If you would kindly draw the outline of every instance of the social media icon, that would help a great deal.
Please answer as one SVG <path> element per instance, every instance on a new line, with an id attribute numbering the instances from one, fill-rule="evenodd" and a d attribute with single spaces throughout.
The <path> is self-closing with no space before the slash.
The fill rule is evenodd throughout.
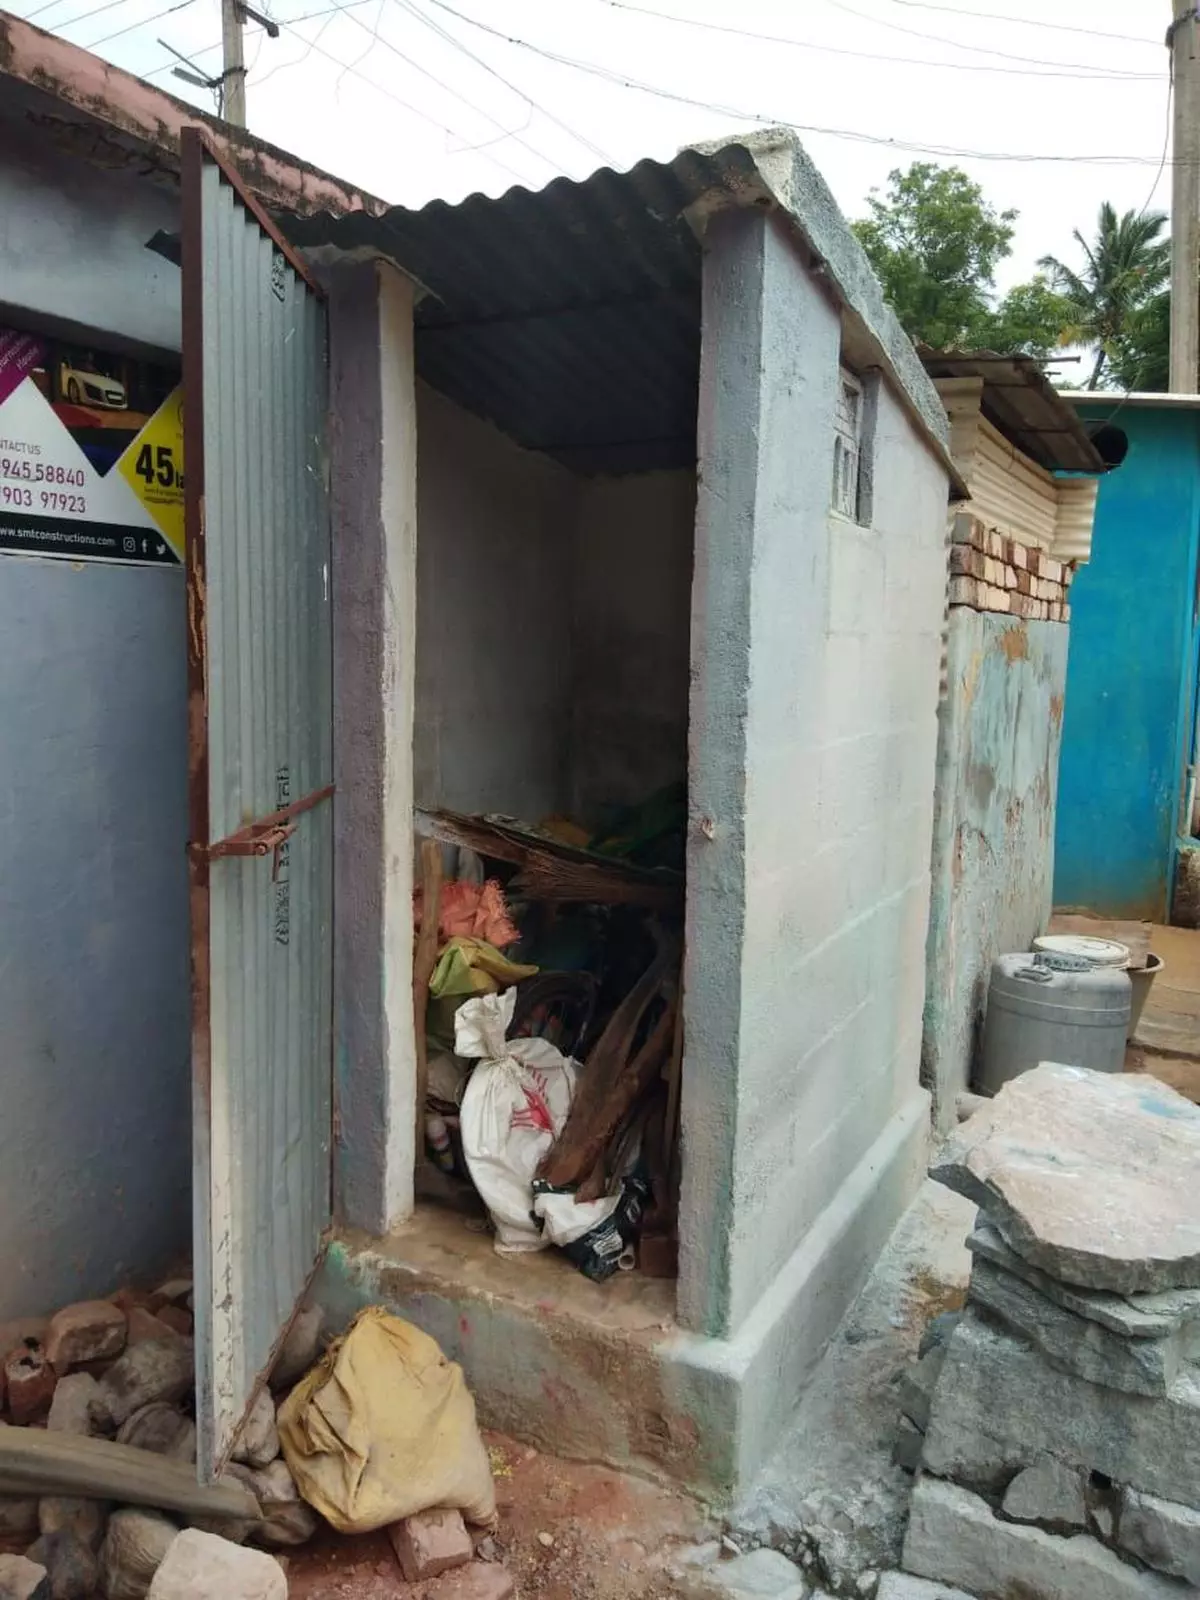
<path id="1" fill-rule="evenodd" d="M 132 536 L 126 535 L 123 540 L 123 549 L 126 554 L 135 554 L 137 547 L 137 540 Z"/>

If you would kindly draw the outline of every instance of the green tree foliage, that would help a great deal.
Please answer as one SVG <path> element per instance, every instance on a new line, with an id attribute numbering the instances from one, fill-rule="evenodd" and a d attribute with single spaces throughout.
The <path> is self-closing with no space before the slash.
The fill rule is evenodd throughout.
<path id="1" fill-rule="evenodd" d="M 1107 374 L 1127 387 L 1122 375 L 1147 369 L 1147 377 L 1153 376 L 1153 350 L 1170 318 L 1164 291 L 1170 275 L 1170 245 L 1161 236 L 1167 222 L 1164 213 L 1128 211 L 1119 216 L 1108 202 L 1101 205 L 1096 235 L 1090 242 L 1076 229 L 1073 236 L 1084 258 L 1078 271 L 1053 256 L 1043 257 L 1039 264 L 1046 273 L 1052 289 L 1064 299 L 1066 310 L 1062 342 L 1087 345 L 1096 351 L 1087 389 L 1097 389 Z M 1145 380 L 1135 386 L 1150 387 Z"/>
<path id="2" fill-rule="evenodd" d="M 1108 379 L 1124 390 L 1165 392 L 1169 387 L 1170 291 L 1163 290 L 1131 313 L 1127 328 L 1118 340 L 1109 360 Z"/>
<path id="3" fill-rule="evenodd" d="M 1044 359 L 1062 343 L 1062 332 L 1068 316 L 1064 301 L 1051 287 L 1045 276 L 1037 274 L 1031 281 L 1015 286 L 1002 300 L 994 312 L 986 313 L 977 326 L 978 345 L 1001 353 L 1020 352 Z"/>
<path id="4" fill-rule="evenodd" d="M 1040 276 L 1013 289 L 997 306 L 993 303 L 997 265 L 1010 254 L 1016 210 L 998 211 L 985 199 L 981 187 L 958 168 L 917 161 L 905 171 L 893 170 L 884 193 L 873 192 L 868 198 L 869 216 L 853 225 L 890 302 L 910 336 L 937 348 L 987 348 L 1043 354 L 1057 346 L 1065 310 L 1048 279 Z"/>

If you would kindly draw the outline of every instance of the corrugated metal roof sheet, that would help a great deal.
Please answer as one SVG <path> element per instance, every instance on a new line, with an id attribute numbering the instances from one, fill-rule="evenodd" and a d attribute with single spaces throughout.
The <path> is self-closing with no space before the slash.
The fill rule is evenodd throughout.
<path id="1" fill-rule="evenodd" d="M 454 206 L 438 200 L 416 211 L 396 206 L 377 218 L 358 213 L 287 219 L 287 233 L 300 246 L 380 250 L 427 289 L 415 312 L 418 374 L 452 399 L 492 421 L 524 446 L 544 451 L 577 470 L 625 471 L 694 464 L 700 345 L 701 247 L 685 216 L 689 207 L 714 194 L 735 200 L 764 189 L 751 151 L 736 143 L 711 154 L 687 150 L 667 164 L 646 160 L 622 175 L 606 168 L 579 182 L 559 178 L 537 193 L 519 187 L 494 200 L 477 194 Z"/>
<path id="2" fill-rule="evenodd" d="M 918 343 L 918 354 L 932 379 L 974 377 L 983 380 L 982 413 L 1008 439 L 1043 468 L 1053 471 L 1102 472 L 1108 469 L 1075 410 L 1053 387 L 1034 358 L 1017 354 L 1004 355 L 989 351 L 938 350 Z"/>

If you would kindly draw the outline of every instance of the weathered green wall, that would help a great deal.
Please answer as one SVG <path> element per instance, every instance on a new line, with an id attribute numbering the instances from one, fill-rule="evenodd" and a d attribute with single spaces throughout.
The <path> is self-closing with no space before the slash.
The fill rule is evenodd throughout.
<path id="1" fill-rule="evenodd" d="M 947 654 L 947 692 L 940 708 L 922 1078 L 933 1093 L 939 1126 L 954 1120 L 954 1096 L 968 1086 L 992 963 L 999 953 L 1024 950 L 1045 927 L 1051 910 L 1057 777 L 1066 674 L 1069 628 L 1062 623 L 1030 622 L 956 606 L 950 613 Z"/>

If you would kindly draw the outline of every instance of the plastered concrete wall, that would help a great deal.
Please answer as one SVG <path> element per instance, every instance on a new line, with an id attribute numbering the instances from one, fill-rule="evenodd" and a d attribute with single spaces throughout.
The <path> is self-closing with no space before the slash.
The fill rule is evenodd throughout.
<path id="1" fill-rule="evenodd" d="M 333 522 L 335 741 L 335 1076 L 338 1135 L 335 1153 L 335 1205 L 340 1221 L 380 1233 L 411 1208 L 414 1163 L 415 1063 L 411 1000 L 412 894 L 411 820 L 415 659 L 416 441 L 411 285 L 386 263 L 346 264 L 328 273 L 331 365 L 331 511 Z"/>
<path id="2" fill-rule="evenodd" d="M 491 426 L 474 418 L 425 385 L 417 384 L 419 542 L 418 546 L 415 792 L 417 804 L 469 811 L 498 811 L 536 821 L 562 807 L 568 800 L 571 574 L 577 479 L 549 459 L 521 449 Z"/>
<path id="3" fill-rule="evenodd" d="M 584 480 L 580 487 L 574 539 L 572 658 L 570 717 L 570 802 L 572 815 L 591 821 L 606 804 L 635 804 L 660 788 L 686 776 L 687 754 L 691 596 L 696 490 L 694 471 Z"/>
<path id="4" fill-rule="evenodd" d="M 893 1126 L 922 1124 L 919 1070 L 944 579 L 945 471 L 886 386 L 878 394 L 871 527 L 831 516 L 832 430 L 840 344 L 840 318 L 781 229 L 766 218 L 717 218 L 707 243 L 701 400 L 701 477 L 693 638 L 692 789 L 684 1120 L 681 1312 L 688 1327 L 725 1336 L 746 1323 L 836 1209 L 840 1190 Z M 843 1257 L 831 1231 L 826 1262 L 803 1279 L 847 1304 L 870 1261 Z"/>
<path id="5" fill-rule="evenodd" d="M 46 137 L 27 125 L 0 118 L 0 306 L 18 307 L 31 318 L 50 318 L 110 336 L 169 350 L 180 348 L 179 270 L 144 245 L 157 231 L 178 229 L 178 190 L 62 157 Z"/>
<path id="6" fill-rule="evenodd" d="M 185 614 L 183 572 L 5 556 L 0 557 L 0 636 L 4 638 L 5 669 L 0 678 L 0 1015 L 2 1021 L 0 1141 L 0 1317 L 48 1312 L 69 1301 L 106 1294 L 127 1278 L 149 1278 L 191 1245 L 190 1046 L 188 979 Z"/>
<path id="7" fill-rule="evenodd" d="M 953 1123 L 955 1095 L 969 1087 L 993 960 L 1001 953 L 1028 949 L 1033 938 L 1045 930 L 1052 902 L 1057 778 L 1066 680 L 1069 628 L 1062 623 L 1018 621 L 957 606 L 950 611 L 947 638 L 947 694 L 940 708 L 923 1076 L 934 1097 L 935 1116 L 942 1127 Z"/>
<path id="8" fill-rule="evenodd" d="M 0 1317 L 52 1310 L 63 1302 L 108 1292 L 125 1278 L 149 1278 L 190 1246 L 190 1116 L 184 579 L 181 571 L 132 569 L 0 556 L 0 619 L 6 662 L 0 689 L 0 1015 L 2 1019 L 0 1149 Z M 179 342 L 179 270 L 143 247 L 154 231 L 178 226 L 176 192 L 63 158 L 43 135 L 0 117 L 0 321 L 7 311 L 34 326 L 51 318 L 107 339 L 175 349 Z"/>

